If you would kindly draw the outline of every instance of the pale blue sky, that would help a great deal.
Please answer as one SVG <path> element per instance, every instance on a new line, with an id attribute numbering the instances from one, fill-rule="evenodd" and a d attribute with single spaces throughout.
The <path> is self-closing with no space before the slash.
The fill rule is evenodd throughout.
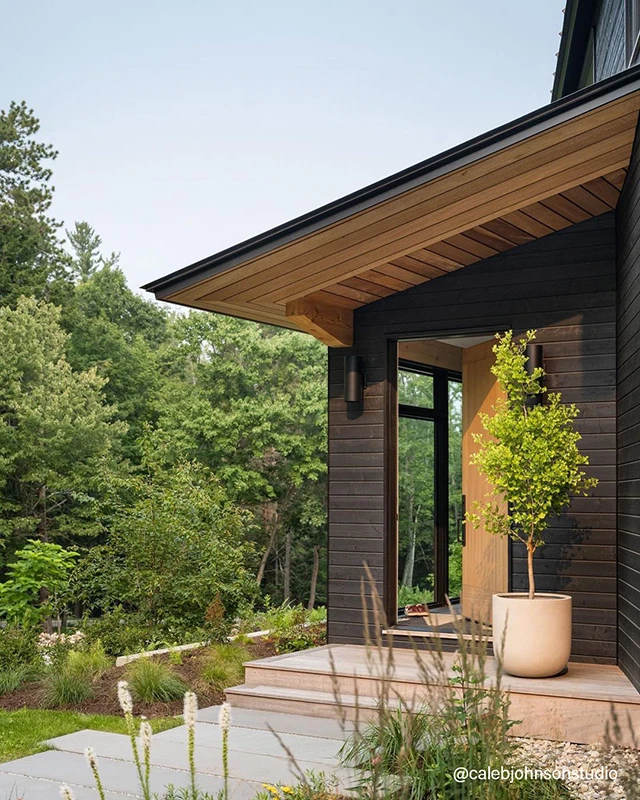
<path id="1" fill-rule="evenodd" d="M 120 250 L 122 266 L 134 287 L 174 270 L 437 153 L 548 102 L 562 22 L 562 0 L 401 0 L 367 0 L 175 1 L 112 0 L 108 3 L 67 0 L 5 0 L 0 58 L 0 104 L 5 108 L 11 99 L 28 101 L 42 121 L 42 136 L 61 152 L 55 167 L 55 215 L 68 225 L 84 218 L 102 235 L 106 250 Z"/>

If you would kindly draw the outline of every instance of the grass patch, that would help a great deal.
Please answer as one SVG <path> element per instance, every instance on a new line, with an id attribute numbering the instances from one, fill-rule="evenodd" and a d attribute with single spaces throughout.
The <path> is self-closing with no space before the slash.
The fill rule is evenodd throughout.
<path id="1" fill-rule="evenodd" d="M 222 691 L 227 688 L 244 682 L 244 672 L 243 663 L 252 660 L 252 655 L 248 650 L 237 644 L 218 644 L 208 647 L 203 657 L 201 671 L 201 679 L 209 687 L 217 691 Z"/>
<path id="2" fill-rule="evenodd" d="M 0 669 L 0 695 L 14 691 L 19 688 L 22 684 L 35 679 L 39 676 L 40 672 L 35 666 L 29 665 L 19 665 Z"/>
<path id="3" fill-rule="evenodd" d="M 74 712 L 43 710 L 22 709 L 12 712 L 0 710 L 0 762 L 5 762 L 50 749 L 41 743 L 45 740 L 84 729 L 97 730 L 118 733 L 127 733 L 124 719 L 119 716 L 95 715 L 87 715 Z M 182 720 L 177 718 L 155 718 L 150 720 L 154 734 L 181 724 Z"/>
<path id="4" fill-rule="evenodd" d="M 50 709 L 78 705 L 94 697 L 94 687 L 91 679 L 86 675 L 62 668 L 51 672 L 42 683 L 42 707 Z"/>
<path id="5" fill-rule="evenodd" d="M 170 666 L 165 663 L 149 658 L 142 658 L 130 664 L 125 673 L 125 677 L 129 684 L 134 700 L 150 703 L 158 701 L 163 702 L 168 702 L 182 698 L 188 686 L 174 671 Z"/>

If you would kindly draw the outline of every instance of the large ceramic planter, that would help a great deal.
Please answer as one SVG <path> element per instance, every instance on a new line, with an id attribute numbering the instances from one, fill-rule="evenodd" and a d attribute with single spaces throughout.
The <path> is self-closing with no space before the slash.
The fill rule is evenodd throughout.
<path id="1" fill-rule="evenodd" d="M 526 593 L 493 594 L 493 612 L 492 616 L 494 653 L 501 656 L 504 671 L 515 676 L 535 678 L 550 677 L 559 673 L 565 668 L 569 659 L 571 646 L 571 620 L 572 612 L 571 597 L 566 595 L 537 593 L 531 601 Z"/>

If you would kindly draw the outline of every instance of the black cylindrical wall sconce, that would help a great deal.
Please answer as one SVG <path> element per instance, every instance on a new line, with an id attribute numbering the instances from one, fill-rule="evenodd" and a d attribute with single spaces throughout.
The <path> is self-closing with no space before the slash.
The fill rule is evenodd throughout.
<path id="1" fill-rule="evenodd" d="M 531 376 L 536 368 L 543 368 L 543 348 L 542 344 L 528 343 L 525 352 L 527 359 L 525 367 L 528 374 Z M 540 405 L 543 401 L 543 397 L 542 392 L 528 397 L 526 405 L 529 406 Z"/>
<path id="2" fill-rule="evenodd" d="M 344 400 L 348 403 L 362 404 L 363 400 L 364 380 L 363 364 L 361 356 L 350 355 L 345 357 L 344 366 Z"/>

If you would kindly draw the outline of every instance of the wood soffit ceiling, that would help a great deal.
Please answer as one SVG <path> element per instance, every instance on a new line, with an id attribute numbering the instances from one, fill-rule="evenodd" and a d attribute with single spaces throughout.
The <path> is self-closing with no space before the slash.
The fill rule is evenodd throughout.
<path id="1" fill-rule="evenodd" d="M 565 121 L 254 258 L 175 291 L 157 296 L 180 304 L 306 331 L 333 347 L 351 345 L 354 309 L 433 279 L 587 219 L 608 212 L 616 206 L 629 163 L 640 107 L 640 92 L 635 92 Z"/>

